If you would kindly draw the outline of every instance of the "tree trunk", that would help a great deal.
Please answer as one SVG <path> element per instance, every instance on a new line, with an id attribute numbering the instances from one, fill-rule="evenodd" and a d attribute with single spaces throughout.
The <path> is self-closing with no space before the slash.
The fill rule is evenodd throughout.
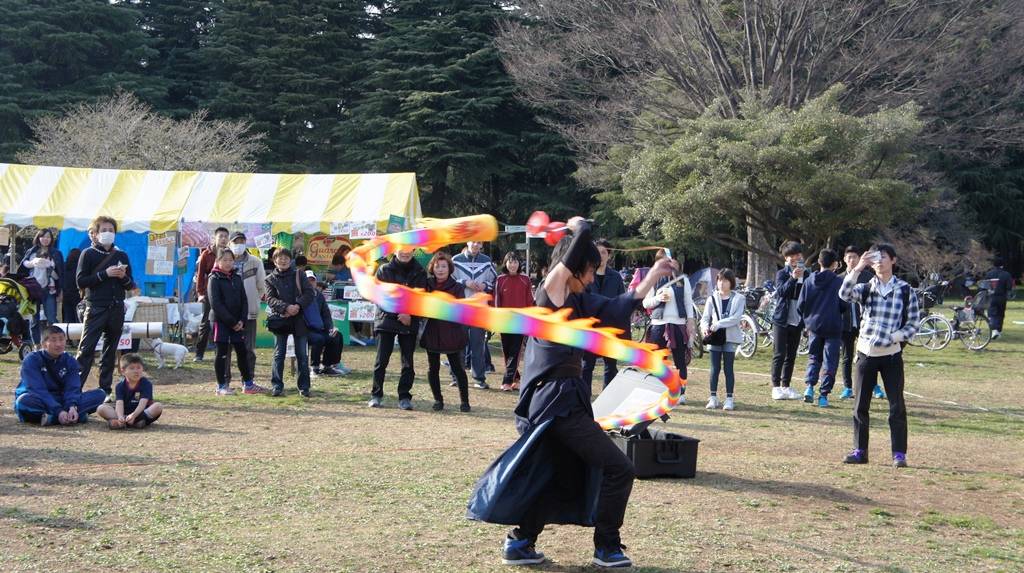
<path id="1" fill-rule="evenodd" d="M 773 257 L 766 256 L 755 252 L 747 252 L 747 285 L 753 287 L 760 286 L 767 280 L 773 280 L 778 266 L 778 261 Z M 762 231 L 747 225 L 747 239 L 749 244 L 769 251 L 774 250 Z"/>

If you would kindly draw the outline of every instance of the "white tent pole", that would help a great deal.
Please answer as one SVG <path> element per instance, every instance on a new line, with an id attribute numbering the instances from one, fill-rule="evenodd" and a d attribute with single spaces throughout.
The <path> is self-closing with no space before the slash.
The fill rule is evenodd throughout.
<path id="1" fill-rule="evenodd" d="M 176 234 L 176 240 L 174 258 L 174 268 L 175 284 L 177 289 L 178 319 L 178 329 L 177 342 L 185 344 L 184 318 L 184 304 L 183 300 L 185 295 L 183 287 L 183 276 L 178 267 L 178 263 L 179 255 L 182 243 L 182 237 L 184 217 L 179 217 L 178 230 Z M 186 259 L 186 268 L 187 266 L 187 257 Z"/>

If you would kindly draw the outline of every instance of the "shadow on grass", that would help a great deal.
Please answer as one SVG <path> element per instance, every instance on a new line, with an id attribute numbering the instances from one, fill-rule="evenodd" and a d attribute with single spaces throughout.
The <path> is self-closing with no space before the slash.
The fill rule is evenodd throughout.
<path id="1" fill-rule="evenodd" d="M 694 480 L 687 480 L 687 484 L 706 487 L 729 492 L 752 492 L 790 497 L 807 498 L 815 498 L 848 504 L 869 505 L 877 505 L 876 501 L 868 497 L 854 494 L 842 489 L 817 483 L 787 481 L 767 479 L 762 480 L 745 478 L 723 473 L 698 471 Z M 649 481 L 671 481 L 665 479 Z"/>
<path id="2" fill-rule="evenodd" d="M 28 496 L 47 495 L 53 489 L 48 486 L 69 486 L 75 488 L 103 487 L 110 488 L 131 488 L 155 486 L 160 487 L 165 484 L 150 482 L 143 482 L 120 478 L 91 475 L 73 475 L 46 473 L 14 473 L 0 476 L 0 497 L 7 496 Z"/>
<path id="3" fill-rule="evenodd" d="M 72 465 L 76 464 L 93 465 L 134 463 L 150 461 L 149 457 L 117 452 L 105 453 L 49 448 L 27 448 L 8 446 L 0 446 L 0 468 L 25 468 L 42 466 L 56 463 Z"/>
<path id="4" fill-rule="evenodd" d="M 242 432 L 213 428 L 206 426 L 201 427 L 197 426 L 192 426 L 177 424 L 166 424 L 162 422 L 158 422 L 146 429 L 149 432 L 191 434 L 200 434 L 204 435 L 213 434 L 236 435 L 241 435 Z"/>
<path id="5" fill-rule="evenodd" d="M 85 521 L 61 515 L 44 515 L 32 512 L 16 507 L 0 509 L 0 518 L 16 520 L 27 525 L 44 527 L 52 529 L 73 530 L 87 530 L 93 527 Z"/>
<path id="6" fill-rule="evenodd" d="M 558 573 L 575 573 L 592 572 L 601 569 L 592 565 L 570 565 L 551 562 L 547 562 L 541 565 L 531 566 L 527 568 L 530 571 L 538 571 Z M 686 573 L 690 571 L 697 571 L 692 569 L 688 570 L 685 569 L 654 567 L 642 565 L 627 569 L 635 573 Z"/>

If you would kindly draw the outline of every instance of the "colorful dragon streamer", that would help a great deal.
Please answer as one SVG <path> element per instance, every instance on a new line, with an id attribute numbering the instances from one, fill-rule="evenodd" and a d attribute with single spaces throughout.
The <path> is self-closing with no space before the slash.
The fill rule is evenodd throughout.
<path id="1" fill-rule="evenodd" d="M 355 248 L 347 257 L 348 265 L 360 294 L 386 311 L 449 321 L 502 333 L 522 334 L 582 349 L 645 370 L 662 381 L 667 388 L 657 402 L 646 409 L 628 415 L 600 417 L 597 421 L 604 429 L 619 428 L 654 419 L 666 414 L 678 403 L 685 382 L 668 362 L 668 350 L 659 350 L 654 345 L 619 339 L 617 329 L 596 327 L 597 320 L 592 318 L 568 320 L 569 309 L 552 310 L 543 308 L 496 308 L 488 305 L 489 295 L 480 294 L 464 299 L 457 299 L 444 292 L 430 292 L 377 281 L 373 274 L 376 262 L 400 249 L 418 247 L 430 253 L 450 244 L 493 240 L 498 234 L 497 221 L 488 214 L 454 219 L 420 221 L 427 226 L 423 228 L 377 237 Z"/>

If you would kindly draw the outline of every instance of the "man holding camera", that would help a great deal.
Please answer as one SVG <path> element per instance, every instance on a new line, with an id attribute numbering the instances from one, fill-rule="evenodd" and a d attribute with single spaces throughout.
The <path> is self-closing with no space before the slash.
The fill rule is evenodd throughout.
<path id="1" fill-rule="evenodd" d="M 854 383 L 854 448 L 843 461 L 848 464 L 864 464 L 868 462 L 869 428 L 869 412 L 872 395 L 870 391 L 881 377 L 889 403 L 889 420 L 893 465 L 897 468 L 906 467 L 908 434 L 906 405 L 904 397 L 904 364 L 902 354 L 903 344 L 912 338 L 918 329 L 920 314 L 917 296 L 910 285 L 894 276 L 893 267 L 897 260 L 895 249 L 891 244 L 879 243 L 863 254 L 855 267 L 846 275 L 838 296 L 849 304 L 861 304 L 863 316 L 856 346 L 857 353 L 856 372 Z M 866 283 L 858 283 L 859 274 L 869 267 L 874 270 L 876 276 Z"/>
<path id="2" fill-rule="evenodd" d="M 104 339 L 99 376 L 99 387 L 110 397 L 118 343 L 122 333 L 125 314 L 124 302 L 126 292 L 134 287 L 128 255 L 114 245 L 117 228 L 117 222 L 111 217 L 99 216 L 91 223 L 88 232 L 93 245 L 81 253 L 76 279 L 79 289 L 84 290 L 83 299 L 86 305 L 83 321 L 83 337 L 76 359 L 81 367 L 80 376 L 83 383 L 88 376 L 93 362 L 95 349 L 101 335 Z"/>

